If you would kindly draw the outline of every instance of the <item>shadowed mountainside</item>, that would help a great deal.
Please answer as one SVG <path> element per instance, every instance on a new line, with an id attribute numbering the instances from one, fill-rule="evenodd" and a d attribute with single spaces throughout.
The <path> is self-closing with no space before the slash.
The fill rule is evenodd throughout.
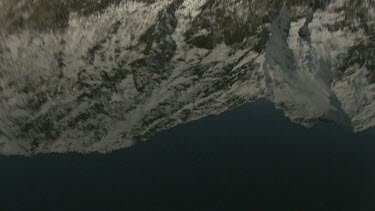
<path id="1" fill-rule="evenodd" d="M 106 152 L 130 146 L 138 141 L 145 140 L 161 130 L 212 114 L 216 114 L 245 103 L 261 98 L 268 98 L 293 121 L 309 126 L 320 121 L 330 121 L 353 127 L 357 132 L 375 126 L 374 9 L 374 0 L 351 1 L 347 0 L 285 1 L 236 0 L 230 1 L 206 0 L 199 1 L 189 0 L 131 1 L 111 0 L 93 1 L 89 0 L 49 1 L 0 0 L 0 20 L 0 94 L 0 152 L 6 154 L 26 154 L 75 151 L 80 152 Z"/>

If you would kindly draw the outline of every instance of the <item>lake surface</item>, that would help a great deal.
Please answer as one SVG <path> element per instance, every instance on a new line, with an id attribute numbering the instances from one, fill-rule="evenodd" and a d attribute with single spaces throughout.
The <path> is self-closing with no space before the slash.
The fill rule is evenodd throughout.
<path id="1" fill-rule="evenodd" d="M 375 210 L 375 128 L 356 134 L 349 129 L 322 122 L 311 129 L 292 123 L 280 112 L 274 109 L 270 102 L 258 101 L 240 107 L 217 116 L 212 116 L 161 132 L 150 140 L 129 149 L 121 150 L 108 155 L 92 154 L 88 155 L 70 154 L 61 154 L 42 155 L 31 158 L 19 157 L 0 157 L 0 210 L 8 211 L 39 210 L 250 210 L 258 211 L 265 210 L 312 210 L 347 211 Z"/>

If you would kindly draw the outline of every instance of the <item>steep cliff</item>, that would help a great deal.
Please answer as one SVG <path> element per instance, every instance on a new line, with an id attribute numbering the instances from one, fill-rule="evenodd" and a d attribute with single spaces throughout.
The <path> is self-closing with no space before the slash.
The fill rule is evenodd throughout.
<path id="1" fill-rule="evenodd" d="M 153 135 L 158 131 L 212 114 L 216 114 L 244 103 L 261 98 L 268 98 L 292 120 L 308 126 L 320 121 L 330 121 L 350 126 L 357 132 L 375 126 L 375 63 L 374 14 L 375 2 L 371 0 L 352 1 L 346 0 L 287 1 L 241 0 L 185 0 L 133 1 L 110 0 L 98 1 L 50 0 L 22 1 L 0 0 L 0 11 L 6 11 L 0 15 L 1 32 L 0 47 L 0 154 L 27 154 L 74 151 L 83 153 L 98 151 L 104 153 L 130 146 Z"/>

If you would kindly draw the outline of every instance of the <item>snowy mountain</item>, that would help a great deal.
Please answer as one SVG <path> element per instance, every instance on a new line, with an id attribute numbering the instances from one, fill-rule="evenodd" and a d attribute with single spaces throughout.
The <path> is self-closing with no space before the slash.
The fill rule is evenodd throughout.
<path id="1" fill-rule="evenodd" d="M 38 153 L 61 152 L 98 152 L 105 153 L 130 146 L 139 141 L 145 140 L 159 131 L 212 114 L 217 114 L 234 107 L 261 98 L 268 98 L 293 121 L 309 126 L 320 121 L 330 121 L 349 126 L 357 132 L 375 126 L 375 0 L 284 0 L 127 0 L 0 0 L 0 153 L 32 155 Z"/>

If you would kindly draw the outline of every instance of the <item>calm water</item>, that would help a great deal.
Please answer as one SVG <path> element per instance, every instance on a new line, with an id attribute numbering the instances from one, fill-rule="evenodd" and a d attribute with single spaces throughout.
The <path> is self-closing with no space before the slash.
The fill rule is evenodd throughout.
<path id="1" fill-rule="evenodd" d="M 132 148 L 115 152 L 109 155 L 79 155 L 75 154 L 55 155 L 43 155 L 32 158 L 14 157 L 0 157 L 0 210 L 8 211 L 39 210 L 217 210 L 283 210 L 292 211 L 310 210 L 349 211 L 375 210 L 375 129 L 354 135 L 349 129 L 327 124 L 320 124 L 311 129 L 306 129 L 289 121 L 268 102 L 261 101 L 249 104 L 217 116 L 213 116 L 180 126 L 161 133 L 147 142 L 139 144 Z"/>

